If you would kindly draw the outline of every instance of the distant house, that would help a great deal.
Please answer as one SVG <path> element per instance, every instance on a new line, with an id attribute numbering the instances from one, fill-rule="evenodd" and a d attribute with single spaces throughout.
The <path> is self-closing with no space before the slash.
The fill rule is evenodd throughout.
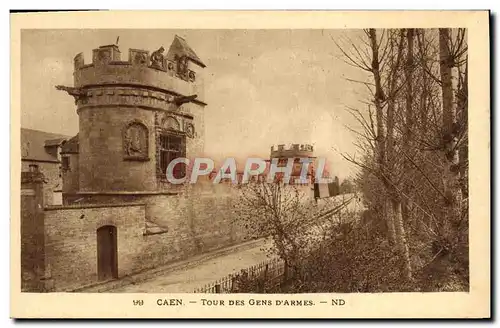
<path id="1" fill-rule="evenodd" d="M 61 160 L 60 152 L 63 144 L 72 137 L 64 135 L 29 129 L 21 128 L 21 166 L 22 172 L 37 171 L 41 172 L 44 176 L 45 181 L 44 192 L 44 205 L 55 205 L 62 204 L 62 189 Z"/>

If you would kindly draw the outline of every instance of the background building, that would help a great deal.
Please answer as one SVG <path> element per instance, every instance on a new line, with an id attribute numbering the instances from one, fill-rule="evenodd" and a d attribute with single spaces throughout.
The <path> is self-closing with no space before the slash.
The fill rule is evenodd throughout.
<path id="1" fill-rule="evenodd" d="M 44 177 L 44 203 L 48 205 L 55 205 L 62 204 L 62 191 L 63 183 L 61 167 L 61 159 L 60 152 L 64 144 L 71 137 L 64 135 L 51 133 L 30 129 L 21 128 L 21 166 L 22 172 L 41 172 Z"/>
<path id="2" fill-rule="evenodd" d="M 289 159 L 293 159 L 293 163 L 294 161 L 290 182 L 290 184 L 302 184 L 311 187 L 314 182 L 314 171 L 315 173 L 314 165 L 314 161 L 316 158 L 314 155 L 314 149 L 312 145 L 306 144 L 292 144 L 287 146 L 283 144 L 271 147 L 270 156 L 270 160 L 278 159 L 278 166 L 286 166 Z M 307 158 L 311 160 L 311 162 L 308 167 L 308 172 L 306 178 L 307 182 L 301 183 L 296 181 L 300 176 L 302 168 L 302 165 L 300 161 L 301 158 Z"/>

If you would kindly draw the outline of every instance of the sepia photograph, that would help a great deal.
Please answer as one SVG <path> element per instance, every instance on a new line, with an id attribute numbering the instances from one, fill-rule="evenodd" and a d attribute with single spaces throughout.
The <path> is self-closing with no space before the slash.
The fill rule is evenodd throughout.
<path id="1" fill-rule="evenodd" d="M 19 139 L 17 156 L 10 159 L 19 166 L 18 179 L 11 182 L 18 191 L 18 268 L 10 268 L 20 282 L 20 295 L 118 295 L 135 307 L 179 307 L 248 306 L 302 308 L 324 306 L 341 308 L 349 295 L 426 295 L 475 292 L 471 278 L 471 225 L 489 225 L 489 217 L 472 218 L 469 196 L 471 176 L 481 174 L 480 186 L 489 186 L 489 173 L 469 165 L 470 122 L 477 119 L 480 125 L 489 126 L 489 106 L 481 116 L 471 113 L 470 77 L 479 58 L 469 53 L 475 36 L 466 24 L 449 27 L 423 26 L 340 28 L 170 28 L 24 28 L 19 30 L 19 125 L 13 125 Z M 489 163 L 489 131 L 480 142 L 482 162 Z M 150 301 L 134 295 L 161 294 Z M 489 242 L 489 230 L 480 238 Z M 322 300 L 313 296 L 331 294 Z M 486 301 L 489 290 L 481 290 Z M 485 104 L 490 100 L 475 96 Z"/>

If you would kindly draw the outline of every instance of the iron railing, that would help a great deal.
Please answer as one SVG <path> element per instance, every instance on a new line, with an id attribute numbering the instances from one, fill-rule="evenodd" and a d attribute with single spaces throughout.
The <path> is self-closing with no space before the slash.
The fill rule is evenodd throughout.
<path id="1" fill-rule="evenodd" d="M 258 289 L 262 291 L 267 288 L 281 283 L 287 275 L 287 268 L 284 261 L 278 258 L 262 262 L 258 264 L 242 270 L 238 273 L 229 275 L 223 278 L 199 288 L 195 289 L 193 293 L 232 293 L 241 291 L 243 286 L 240 285 L 246 282 L 250 282 L 250 283 L 259 281 L 263 283 Z"/>

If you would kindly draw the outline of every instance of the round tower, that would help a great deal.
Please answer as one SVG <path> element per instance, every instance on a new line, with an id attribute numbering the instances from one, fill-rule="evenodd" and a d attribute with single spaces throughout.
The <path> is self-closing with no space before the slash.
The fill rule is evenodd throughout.
<path id="1" fill-rule="evenodd" d="M 93 50 L 92 63 L 85 64 L 82 52 L 74 58 L 74 87 L 57 86 L 59 90 L 64 90 L 74 97 L 79 118 L 78 151 L 78 182 L 80 192 L 99 192 L 160 191 L 168 186 L 165 173 L 168 163 L 178 157 L 190 157 L 200 155 L 203 151 L 204 129 L 203 111 L 206 105 L 204 95 L 203 71 L 204 65 L 184 39 L 176 36 L 168 51 L 162 47 L 151 53 L 145 50 L 129 49 L 127 61 L 122 60 L 120 50 L 117 45 L 106 45 Z M 183 165 L 177 165 L 173 175 L 183 175 Z"/>
<path id="2" fill-rule="evenodd" d="M 286 166 L 288 161 L 291 157 L 294 161 L 292 172 L 292 176 L 291 183 L 294 183 L 295 178 L 299 177 L 302 169 L 302 164 L 300 160 L 302 158 L 309 158 L 311 162 L 308 167 L 308 177 L 309 183 L 312 182 L 314 175 L 314 159 L 315 159 L 313 146 L 308 144 L 294 144 L 287 146 L 282 144 L 271 147 L 270 158 L 273 159 L 278 159 L 278 166 Z"/>

